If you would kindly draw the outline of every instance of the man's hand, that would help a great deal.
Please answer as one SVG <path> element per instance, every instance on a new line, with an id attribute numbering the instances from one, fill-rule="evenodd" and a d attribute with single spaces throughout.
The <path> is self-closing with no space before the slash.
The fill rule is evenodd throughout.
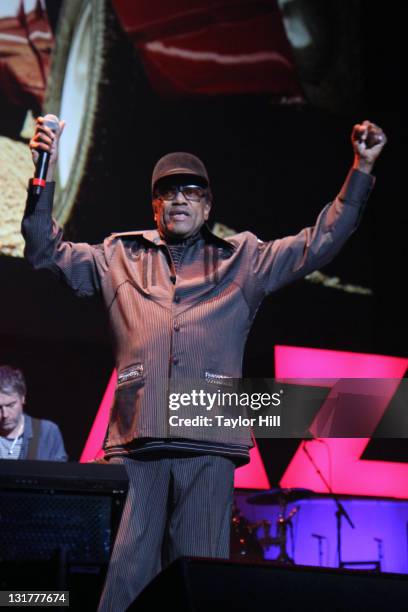
<path id="1" fill-rule="evenodd" d="M 370 173 L 373 167 L 375 161 L 380 154 L 387 141 L 385 134 L 379 126 L 367 120 L 360 124 L 356 124 L 353 129 L 351 138 L 355 155 L 353 167 L 366 173 Z"/>
<path id="2" fill-rule="evenodd" d="M 58 157 L 58 144 L 65 125 L 65 121 L 60 121 L 57 133 L 55 133 L 48 127 L 44 123 L 44 117 L 39 116 L 36 121 L 36 126 L 35 133 L 29 144 L 34 164 L 36 165 L 39 157 L 39 151 L 46 151 L 50 153 L 50 159 L 46 178 L 47 182 L 53 180 L 54 172 Z"/>

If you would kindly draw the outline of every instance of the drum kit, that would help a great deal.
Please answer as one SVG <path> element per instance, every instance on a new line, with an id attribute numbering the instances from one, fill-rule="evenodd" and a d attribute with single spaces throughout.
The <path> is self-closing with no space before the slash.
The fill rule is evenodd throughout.
<path id="1" fill-rule="evenodd" d="M 314 495 L 313 491 L 301 488 L 282 488 L 278 487 L 249 496 L 246 501 L 250 504 L 264 506 L 274 505 L 279 506 L 279 512 L 276 524 L 276 535 L 271 535 L 271 522 L 267 520 L 260 520 L 252 523 L 242 515 L 236 503 L 234 501 L 232 516 L 231 543 L 231 558 L 235 560 L 262 561 L 266 550 L 273 546 L 277 547 L 279 551 L 275 561 L 285 564 L 295 564 L 288 552 L 288 531 L 293 529 L 292 519 L 298 511 L 298 507 L 293 508 L 287 515 L 287 506 L 302 499 L 310 498 Z M 263 537 L 257 537 L 259 527 L 263 529 Z"/>

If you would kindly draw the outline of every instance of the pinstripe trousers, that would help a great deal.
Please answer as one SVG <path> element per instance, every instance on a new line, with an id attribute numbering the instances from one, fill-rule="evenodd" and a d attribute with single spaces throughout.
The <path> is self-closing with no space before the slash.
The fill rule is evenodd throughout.
<path id="1" fill-rule="evenodd" d="M 233 485 L 235 465 L 232 460 L 221 456 L 198 455 L 185 457 L 168 457 L 159 459 L 114 457 L 109 462 L 125 464 L 129 480 L 129 489 L 110 562 L 98 612 L 124 612 L 147 584 L 165 567 L 180 556 L 192 556 L 216 558 L 228 558 L 233 494 Z"/>

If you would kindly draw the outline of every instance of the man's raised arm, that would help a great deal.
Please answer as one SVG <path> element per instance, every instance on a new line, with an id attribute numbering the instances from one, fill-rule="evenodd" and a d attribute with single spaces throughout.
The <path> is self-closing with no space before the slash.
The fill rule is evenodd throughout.
<path id="1" fill-rule="evenodd" d="M 367 120 L 354 126 L 351 137 L 354 153 L 354 163 L 339 194 L 331 204 L 327 204 L 320 213 L 314 226 L 305 228 L 295 235 L 267 242 L 258 241 L 254 265 L 254 271 L 261 283 L 265 293 L 269 293 L 308 274 L 326 264 L 334 257 L 357 227 L 369 195 L 374 185 L 375 180 L 371 173 L 374 163 L 386 142 L 386 137 L 382 129 Z"/>
<path id="2" fill-rule="evenodd" d="M 22 232 L 25 242 L 24 256 L 34 268 L 48 268 L 55 272 L 80 296 L 88 296 L 100 291 L 101 278 L 106 268 L 102 245 L 93 246 L 86 243 L 74 243 L 63 240 L 62 230 L 52 216 L 53 199 L 55 186 L 54 179 L 54 174 L 58 156 L 58 144 L 65 125 L 63 121 L 59 122 L 59 130 L 55 133 L 44 124 L 44 117 L 38 117 L 35 134 L 30 143 L 30 147 L 34 163 L 37 163 L 40 151 L 46 151 L 50 153 L 50 158 L 45 185 L 40 196 L 34 194 L 31 181 L 29 186 L 26 207 L 22 222 Z"/>

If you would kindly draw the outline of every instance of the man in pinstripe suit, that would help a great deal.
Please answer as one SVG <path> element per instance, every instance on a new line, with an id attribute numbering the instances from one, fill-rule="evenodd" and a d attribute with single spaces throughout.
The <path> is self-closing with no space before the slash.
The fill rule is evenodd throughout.
<path id="1" fill-rule="evenodd" d="M 356 228 L 375 179 L 369 174 L 387 139 L 381 129 L 367 121 L 353 128 L 354 164 L 338 196 L 320 212 L 315 225 L 285 238 L 264 243 L 248 231 L 223 240 L 211 233 L 206 224 L 212 201 L 209 177 L 203 162 L 189 153 L 172 153 L 160 159 L 152 174 L 153 208 L 157 229 L 113 234 L 100 245 L 64 242 L 61 229 L 52 218 L 53 178 L 60 133 L 54 134 L 38 118 L 36 133 L 30 144 L 35 159 L 40 149 L 52 151 L 47 183 L 40 197 L 35 199 L 30 190 L 21 230 L 26 241 L 25 257 L 36 268 L 46 267 L 56 272 L 79 296 L 101 294 L 108 309 L 115 345 L 118 380 L 104 447 L 107 460 L 126 465 L 130 486 L 99 610 L 125 610 L 150 580 L 168 563 L 180 556 L 228 557 L 234 468 L 247 462 L 253 442 L 249 428 L 170 426 L 169 394 L 188 378 L 218 388 L 241 376 L 245 341 L 259 305 L 266 295 L 329 262 Z M 375 146 L 366 146 L 369 134 L 376 134 Z"/>

